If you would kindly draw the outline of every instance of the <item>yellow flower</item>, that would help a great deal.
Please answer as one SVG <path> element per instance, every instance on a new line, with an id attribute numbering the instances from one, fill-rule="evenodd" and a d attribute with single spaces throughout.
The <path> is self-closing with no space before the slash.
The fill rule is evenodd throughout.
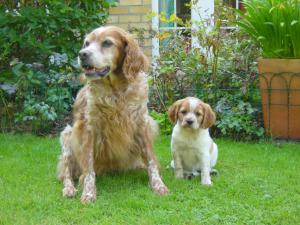
<path id="1" fill-rule="evenodd" d="M 161 32 L 157 34 L 157 38 L 160 40 L 163 40 L 168 38 L 172 35 L 168 32 Z"/>

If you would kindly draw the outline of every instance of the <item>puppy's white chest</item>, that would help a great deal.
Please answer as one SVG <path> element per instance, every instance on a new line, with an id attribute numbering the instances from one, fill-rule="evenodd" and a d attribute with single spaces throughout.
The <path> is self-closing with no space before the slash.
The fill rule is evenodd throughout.
<path id="1" fill-rule="evenodd" d="M 177 152 L 180 157 L 182 161 L 183 166 L 185 170 L 189 170 L 192 171 L 192 170 L 200 168 L 201 156 L 201 152 L 199 148 L 200 147 L 197 142 L 194 141 L 196 140 L 187 139 L 189 140 L 183 140 L 180 138 L 178 139 L 174 139 L 173 141 L 172 150 L 177 151 Z"/>
<path id="2" fill-rule="evenodd" d="M 206 134 L 206 132 L 201 133 L 197 134 L 192 134 L 188 132 L 183 131 L 179 128 L 175 126 L 172 135 L 171 147 L 173 152 L 176 152 L 180 156 L 183 168 L 186 171 L 192 171 L 199 170 L 201 167 L 202 159 L 207 151 L 208 151 L 207 147 L 210 140 L 209 135 Z"/>

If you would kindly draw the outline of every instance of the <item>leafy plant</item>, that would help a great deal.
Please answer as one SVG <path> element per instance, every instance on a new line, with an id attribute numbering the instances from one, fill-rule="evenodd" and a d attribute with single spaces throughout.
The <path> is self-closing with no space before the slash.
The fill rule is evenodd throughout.
<path id="1" fill-rule="evenodd" d="M 300 43 L 299 39 L 300 35 L 300 0 L 246 0 L 242 2 L 245 4 L 246 11 L 239 13 L 242 19 L 236 22 L 240 26 L 242 30 L 250 35 L 255 42 L 259 43 L 262 49 L 263 57 L 268 58 L 300 58 Z"/>
<path id="2" fill-rule="evenodd" d="M 239 100 L 238 97 L 234 97 L 234 99 L 228 99 L 228 96 L 227 96 L 220 99 L 216 105 L 215 109 L 219 117 L 222 117 L 216 121 L 216 127 L 218 128 L 222 135 L 226 136 L 230 136 L 236 139 L 241 139 L 250 140 L 258 137 L 262 137 L 264 134 L 264 129 L 258 125 L 258 121 L 254 118 L 258 117 L 259 110 L 255 107 L 254 107 L 248 102 L 244 102 L 243 100 Z"/>
<path id="3" fill-rule="evenodd" d="M 54 128 L 59 126 L 71 109 L 73 98 L 79 87 L 79 82 L 74 73 L 75 69 L 69 66 L 71 63 L 66 55 L 56 53 L 48 58 L 52 66 L 47 71 L 42 67 L 37 67 L 32 64 L 25 64 L 22 62 L 14 62 L 12 69 L 17 81 L 16 85 L 18 89 L 14 102 L 15 107 L 14 122 L 18 127 L 18 129 L 41 133 L 49 132 L 50 127 Z"/>
<path id="4" fill-rule="evenodd" d="M 10 129 L 19 130 L 26 130 L 38 133 L 48 133 L 59 127 L 69 119 L 68 117 L 74 97 L 80 85 L 78 79 L 79 71 L 76 65 L 78 52 L 81 48 L 82 40 L 87 32 L 105 23 L 108 15 L 108 8 L 114 4 L 116 0 L 92 0 L 78 1 L 72 0 L 68 1 L 52 0 L 34 1 L 36 0 L 20 1 L 10 0 L 0 4 L 0 88 L 0 98 L 1 96 L 0 107 L 1 127 L 8 120 L 13 124 Z M 7 94 L 3 91 L 12 86 L 16 91 L 11 94 Z"/>
<path id="5" fill-rule="evenodd" d="M 167 113 L 163 113 L 157 112 L 154 110 L 152 110 L 150 114 L 152 114 L 151 115 L 159 125 L 160 131 L 161 133 L 165 135 L 169 135 L 171 134 L 173 125 L 171 123 L 168 119 L 168 117 Z"/>
<path id="6" fill-rule="evenodd" d="M 86 32 L 103 24 L 106 20 L 110 4 L 104 0 L 99 1 L 94 1 L 90 0 L 86 1 L 69 1 L 51 0 L 35 1 L 6 1 L 6 3 L 0 5 L 0 61 L 0 66 L 1 70 L 5 69 L 9 69 L 9 62 L 16 58 L 23 62 L 28 63 L 38 61 L 42 63 L 47 61 L 49 55 L 55 52 L 65 53 L 69 58 L 74 58 L 80 48 L 82 40 Z"/>

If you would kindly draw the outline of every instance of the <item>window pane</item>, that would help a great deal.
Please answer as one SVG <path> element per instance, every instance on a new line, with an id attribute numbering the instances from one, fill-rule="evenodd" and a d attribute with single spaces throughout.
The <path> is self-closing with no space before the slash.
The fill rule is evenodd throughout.
<path id="1" fill-rule="evenodd" d="M 191 11 L 190 6 L 187 6 L 188 3 L 189 5 L 191 1 L 189 0 L 176 0 L 176 13 L 179 18 L 181 18 L 185 23 L 186 21 L 191 19 Z"/>
<path id="2" fill-rule="evenodd" d="M 164 13 L 164 16 L 168 19 L 174 12 L 174 0 L 159 0 L 159 13 Z M 164 22 L 160 21 L 159 27 L 174 27 L 174 23 L 172 22 Z"/>
<path id="3" fill-rule="evenodd" d="M 164 29 L 160 29 L 159 42 L 159 47 L 160 51 L 172 47 L 172 45 L 176 43 L 175 38 L 178 42 L 178 36 L 185 41 L 187 46 L 190 46 L 190 40 L 191 34 L 189 28 L 188 30 L 184 29 L 182 24 L 176 24 L 173 22 L 165 22 L 159 21 L 159 27 Z M 186 4 L 190 4 L 191 0 L 159 0 L 159 14 L 163 13 L 167 20 L 169 17 L 176 12 L 176 16 L 180 18 L 185 22 L 191 19 L 191 8 Z"/>
<path id="4" fill-rule="evenodd" d="M 233 8 L 239 7 L 238 8 L 242 10 L 243 10 L 244 6 L 243 8 L 242 0 L 223 0 L 223 4 L 227 6 L 229 6 Z"/>
<path id="5" fill-rule="evenodd" d="M 236 8 L 236 0 L 224 0 L 224 4 L 228 6 L 230 6 L 234 8 Z"/>

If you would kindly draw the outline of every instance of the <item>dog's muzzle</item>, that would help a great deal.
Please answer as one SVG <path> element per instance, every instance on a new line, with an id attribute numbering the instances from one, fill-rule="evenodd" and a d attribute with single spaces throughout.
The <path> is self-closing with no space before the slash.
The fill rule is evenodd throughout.
<path id="1" fill-rule="evenodd" d="M 109 66 L 105 66 L 101 68 L 96 68 L 91 65 L 89 61 L 89 60 L 91 53 L 83 50 L 82 49 L 79 53 L 79 57 L 81 66 L 83 69 L 86 76 L 87 77 L 103 77 L 107 75 L 110 71 L 110 67 Z"/>

